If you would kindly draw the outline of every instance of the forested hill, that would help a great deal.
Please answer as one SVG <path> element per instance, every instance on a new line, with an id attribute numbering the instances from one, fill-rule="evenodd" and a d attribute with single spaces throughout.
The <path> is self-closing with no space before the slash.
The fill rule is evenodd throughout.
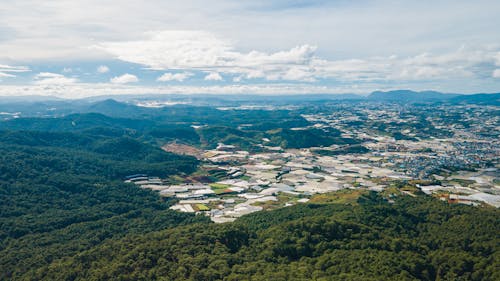
<path id="1" fill-rule="evenodd" d="M 428 198 L 401 198 L 395 205 L 389 205 L 373 193 L 359 199 L 356 205 L 329 204 L 325 205 L 302 205 L 244 216 L 234 223 L 220 225 L 194 224 L 142 235 L 131 235 L 119 240 L 110 240 L 89 250 L 30 271 L 27 280 L 250 280 L 500 280 L 500 259 L 497 242 L 500 231 L 497 209 L 481 209 L 464 206 L 453 206 Z"/>
<path id="2" fill-rule="evenodd" d="M 192 172 L 196 169 L 197 160 L 191 157 L 171 154 L 128 137 L 97 137 L 88 135 L 64 132 L 43 132 L 11 131 L 0 133 L 0 280 L 19 280 L 30 276 L 26 272 L 93 247 L 108 239 L 113 239 L 134 233 L 146 233 L 196 221 L 209 221 L 204 217 L 197 217 L 168 210 L 169 205 L 153 193 L 122 182 L 123 176 L 139 172 L 158 175 L 167 175 Z"/>

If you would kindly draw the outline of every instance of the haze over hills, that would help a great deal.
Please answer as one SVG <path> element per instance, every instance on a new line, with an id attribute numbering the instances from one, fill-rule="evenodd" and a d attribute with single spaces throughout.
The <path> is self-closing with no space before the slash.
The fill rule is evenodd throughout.
<path id="1" fill-rule="evenodd" d="M 99 112 L 105 114 L 113 114 L 117 112 L 127 112 L 134 115 L 144 113 L 144 106 L 151 107 L 158 107 L 176 105 L 207 106 L 270 105 L 292 105 L 317 104 L 330 101 L 375 102 L 379 101 L 405 103 L 426 102 L 438 102 L 484 104 L 496 105 L 500 104 L 500 93 L 482 94 L 447 94 L 434 91 L 427 91 L 419 92 L 408 90 L 396 90 L 385 92 L 379 91 L 373 92 L 368 95 L 344 94 L 339 95 L 327 94 L 293 95 L 167 95 L 140 95 L 104 96 L 73 100 L 40 96 L 27 96 L 0 98 L 0 111 L 9 113 L 22 112 L 24 116 L 41 115 L 50 115 L 56 113 L 62 114 L 92 112 Z"/>
<path id="2" fill-rule="evenodd" d="M 409 90 L 396 90 L 387 92 L 377 91 L 373 92 L 366 98 L 374 100 L 379 100 L 402 101 L 402 102 L 409 101 L 424 101 L 435 100 L 433 101 L 441 100 L 445 100 L 453 98 L 460 95 L 454 94 L 444 94 L 439 92 L 433 91 L 427 91 L 417 92 Z"/>

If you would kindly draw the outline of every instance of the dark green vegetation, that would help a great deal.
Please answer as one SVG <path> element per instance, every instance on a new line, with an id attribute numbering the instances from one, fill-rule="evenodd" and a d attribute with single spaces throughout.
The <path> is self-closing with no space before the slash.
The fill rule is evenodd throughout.
<path id="1" fill-rule="evenodd" d="M 139 107 L 108 101 L 103 101 L 93 106 L 107 113 L 113 108 L 118 108 L 115 112 L 113 117 L 96 113 L 73 114 L 58 118 L 27 118 L 11 119 L 0 123 L 0 130 L 25 130 L 41 132 L 72 132 L 92 137 L 120 137 L 125 136 L 158 145 L 175 140 L 188 144 L 208 148 L 215 148 L 220 143 L 237 146 L 239 148 L 254 151 L 262 150 L 262 138 L 267 138 L 271 140 L 267 145 L 276 146 L 280 145 L 284 148 L 299 148 L 317 146 L 328 146 L 334 144 L 346 144 L 359 142 L 354 139 L 340 137 L 340 132 L 334 129 L 326 130 L 303 127 L 311 124 L 300 116 L 300 112 L 285 110 L 227 110 L 223 111 L 208 107 L 195 107 L 177 106 L 147 111 Z M 205 125 L 195 130 L 190 124 Z M 129 117 L 125 118 L 124 112 L 129 112 Z M 292 128 L 303 128 L 300 130 L 292 130 Z"/>
<path id="2" fill-rule="evenodd" d="M 499 210 L 448 205 L 431 198 L 398 197 L 395 204 L 389 204 L 375 194 L 368 193 L 359 198 L 343 194 L 323 197 L 311 204 L 257 213 L 243 217 L 231 224 L 214 225 L 205 217 L 168 211 L 169 204 L 154 193 L 122 182 L 124 176 L 139 173 L 161 176 L 190 174 L 196 171 L 198 162 L 194 157 L 176 155 L 162 151 L 159 146 L 172 140 L 200 147 L 214 147 L 220 142 L 251 150 L 266 149 L 260 146 L 264 137 L 270 139 L 265 145 L 298 148 L 336 144 L 343 146 L 335 151 L 318 148 L 317 153 L 365 153 L 366 149 L 359 140 L 342 137 L 339 130 L 303 129 L 310 124 L 296 110 L 220 110 L 210 107 L 175 106 L 158 109 L 147 109 L 109 100 L 85 106 L 81 113 L 70 108 L 48 118 L 19 118 L 0 122 L 0 280 L 365 280 L 499 280 Z M 373 122 L 373 128 L 394 136 L 403 129 L 431 128 L 417 137 L 447 133 L 432 127 L 422 118 L 408 123 Z M 302 110 L 307 113 L 321 110 L 330 113 L 332 109 L 319 107 Z M 360 121 L 345 121 L 355 126 L 367 118 L 360 113 Z M 216 179 L 221 171 L 214 168 L 209 175 Z M 205 125 L 196 130 L 190 124 Z M 52 111 L 41 111 L 35 114 L 46 115 Z"/>
<path id="3" fill-rule="evenodd" d="M 301 129 L 291 130 L 293 129 L 281 128 L 264 131 L 265 132 L 252 130 L 252 126 L 248 129 L 242 130 L 219 126 L 200 128 L 198 131 L 202 139 L 202 143 L 206 147 L 215 148 L 217 143 L 221 143 L 228 144 L 252 151 L 257 150 L 262 150 L 263 148 L 257 144 L 261 144 L 264 137 L 270 140 L 265 144 L 269 146 L 279 146 L 283 148 L 306 148 L 318 146 L 329 146 L 333 144 L 346 144 L 359 143 L 354 139 L 341 137 L 340 132 L 334 129 L 325 130 L 312 128 Z"/>
<path id="4" fill-rule="evenodd" d="M 31 276 L 29 272 L 65 257 L 69 257 L 107 241 L 133 234 L 142 234 L 193 222 L 207 222 L 208 218 L 184 214 L 168 210 L 169 203 L 162 200 L 156 194 L 122 182 L 124 176 L 141 173 L 164 177 L 172 175 L 189 174 L 197 169 L 198 162 L 194 157 L 176 155 L 162 151 L 158 145 L 174 140 L 193 145 L 206 146 L 223 141 L 243 147 L 247 142 L 251 147 L 269 130 L 283 127 L 309 124 L 302 117 L 290 111 L 222 111 L 206 107 L 195 108 L 182 106 L 148 111 L 140 108 L 111 101 L 105 101 L 92 106 L 98 113 L 73 114 L 55 118 L 18 118 L 0 122 L 0 280 L 22 279 Z M 259 130 L 237 128 L 247 122 L 259 126 Z M 196 130 L 189 125 L 198 122 L 206 122 L 209 126 Z M 114 112 L 114 117 L 101 114 Z"/>
<path id="5" fill-rule="evenodd" d="M 31 271 L 28 280 L 269 280 L 498 280 L 500 259 L 497 242 L 499 234 L 498 211 L 493 209 L 480 209 L 463 206 L 450 206 L 430 198 L 400 198 L 395 205 L 386 204 L 374 194 L 358 199 L 359 205 L 328 204 L 324 205 L 305 205 L 248 215 L 231 224 L 220 225 L 208 224 L 194 224 L 142 235 L 130 235 L 120 240 L 109 240 L 94 248 Z"/>
<path id="6" fill-rule="evenodd" d="M 168 204 L 153 193 L 122 182 L 123 176 L 139 172 L 160 175 L 189 173 L 195 170 L 197 162 L 194 158 L 170 154 L 128 137 L 100 137 L 74 133 L 24 132 L 0 132 L 0 280 L 17 279 L 29 270 L 48 264 L 62 257 L 75 254 L 98 244 L 107 239 L 122 237 L 128 234 L 148 232 L 197 221 L 206 221 L 206 218 L 183 214 L 168 210 Z"/>

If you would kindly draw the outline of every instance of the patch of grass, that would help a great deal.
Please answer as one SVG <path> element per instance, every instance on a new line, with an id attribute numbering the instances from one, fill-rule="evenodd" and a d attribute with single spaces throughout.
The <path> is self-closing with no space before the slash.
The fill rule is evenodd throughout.
<path id="1" fill-rule="evenodd" d="M 209 184 L 209 185 L 214 192 L 218 195 L 228 193 L 232 193 L 233 191 L 227 188 L 231 187 L 230 185 L 217 183 L 211 183 L 213 184 Z"/>
<path id="2" fill-rule="evenodd" d="M 401 188 L 400 189 L 404 191 L 407 191 L 413 193 L 417 193 L 421 190 L 420 189 L 413 185 L 406 185 Z"/>
<path id="3" fill-rule="evenodd" d="M 281 192 L 276 196 L 278 200 L 278 201 L 287 203 L 285 202 L 297 201 L 299 198 L 297 196 Z"/>
<path id="4" fill-rule="evenodd" d="M 286 203 L 291 203 L 296 204 L 296 202 L 299 198 L 299 197 L 281 192 L 277 195 L 276 194 L 277 201 L 269 200 L 270 201 L 260 202 L 256 202 L 251 205 L 257 206 L 261 206 L 265 210 L 271 210 L 279 208 L 285 207 Z"/>
<path id="5" fill-rule="evenodd" d="M 226 189 L 230 187 L 230 185 L 217 183 L 212 183 L 208 185 L 213 189 L 211 190 L 215 190 L 214 191 L 221 189 Z"/>
<path id="6" fill-rule="evenodd" d="M 462 186 L 467 187 L 477 182 L 473 181 L 475 180 L 471 180 L 459 179 L 454 178 L 450 180 L 450 183 L 456 183 Z"/>
<path id="7" fill-rule="evenodd" d="M 234 193 L 235 192 L 229 189 L 216 189 L 215 191 L 214 189 L 215 194 L 219 195 L 224 194 Z"/>
<path id="8" fill-rule="evenodd" d="M 210 209 L 209 207 L 203 204 L 196 204 L 195 207 L 196 205 L 196 209 L 198 209 L 200 211 L 209 211 Z"/>
<path id="9" fill-rule="evenodd" d="M 172 175 L 174 176 L 171 176 L 167 179 L 168 183 L 173 184 L 179 184 L 186 183 L 186 179 L 182 177 L 177 175 Z"/>
<path id="10" fill-rule="evenodd" d="M 325 204 L 353 204 L 353 205 L 357 204 L 357 201 L 360 196 L 369 193 L 365 190 L 359 189 L 351 190 L 353 189 L 345 189 L 339 191 L 314 195 L 308 203 Z"/>
<path id="11" fill-rule="evenodd" d="M 284 206 L 284 204 L 282 202 L 270 200 L 268 201 L 260 202 L 256 202 L 253 204 L 251 205 L 256 206 L 260 206 L 265 210 L 269 210 L 279 208 Z"/>
<path id="12" fill-rule="evenodd" d="M 401 193 L 398 187 L 394 186 L 392 186 L 385 188 L 380 194 L 385 198 L 389 198 L 390 196 L 394 194 L 395 195 L 400 195 Z"/>
<path id="13" fill-rule="evenodd" d="M 209 175 L 216 178 L 220 180 L 226 178 L 227 176 L 227 172 L 223 170 L 215 169 L 211 170 L 209 170 L 207 171 L 208 175 Z"/>

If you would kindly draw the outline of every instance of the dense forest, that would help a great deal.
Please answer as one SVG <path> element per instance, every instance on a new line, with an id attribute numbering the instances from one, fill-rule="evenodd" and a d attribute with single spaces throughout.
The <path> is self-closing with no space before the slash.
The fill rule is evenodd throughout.
<path id="1" fill-rule="evenodd" d="M 96 245 L 109 238 L 121 237 L 131 233 L 142 233 L 196 221 L 208 221 L 203 217 L 196 217 L 168 210 L 168 204 L 153 193 L 122 182 L 123 177 L 138 172 L 159 175 L 190 173 L 196 169 L 197 160 L 191 157 L 171 154 L 128 137 L 92 137 L 88 135 L 72 133 L 36 132 L 18 132 L 0 132 L 0 280 L 14 280 L 24 272 L 68 255 L 72 255 Z"/>
<path id="2" fill-rule="evenodd" d="M 497 209 L 480 209 L 464 206 L 449 206 L 444 203 L 428 198 L 403 198 L 392 206 L 373 194 L 358 199 L 359 204 L 349 205 L 330 204 L 324 205 L 305 205 L 248 215 L 231 224 L 218 225 L 197 223 L 142 235 L 132 235 L 116 240 L 109 240 L 91 249 L 30 271 L 26 280 L 269 280 L 498 280 L 500 259 L 498 248 L 499 223 Z"/>
<path id="3" fill-rule="evenodd" d="M 160 149 L 160 145 L 173 140 L 203 148 L 213 147 L 218 141 L 248 149 L 258 149 L 257 144 L 264 138 L 269 138 L 269 145 L 279 145 L 285 148 L 298 148 L 336 144 L 343 145 L 339 150 L 316 150 L 318 154 L 364 153 L 367 149 L 355 139 L 341 137 L 340 130 L 295 129 L 310 124 L 299 114 L 284 110 L 225 111 L 207 107 L 173 107 L 147 110 L 111 101 L 94 104 L 87 112 L 47 118 L 18 118 L 0 122 L 0 280 L 500 280 L 500 212 L 495 208 L 451 205 L 428 197 L 399 197 L 393 205 L 375 193 L 367 193 L 352 204 L 307 204 L 247 215 L 229 224 L 213 224 L 205 217 L 168 210 L 171 203 L 154 193 L 123 182 L 124 176 L 140 173 L 163 177 L 196 172 L 200 162 L 193 157 L 168 153 Z M 194 123 L 201 127 L 190 127 Z"/>
<path id="4" fill-rule="evenodd" d="M 58 132 L 71 132 L 83 135 L 87 138 L 118 137 L 125 136 L 154 144 L 163 143 L 175 140 L 192 145 L 200 146 L 204 148 L 215 148 L 219 142 L 252 151 L 262 149 L 257 145 L 262 142 L 262 138 L 270 139 L 268 145 L 286 148 L 304 148 L 316 146 L 328 146 L 334 144 L 352 144 L 360 142 L 354 139 L 341 137 L 339 131 L 333 129 L 325 130 L 303 127 L 311 124 L 296 112 L 283 110 L 271 111 L 267 110 L 235 111 L 222 111 L 211 108 L 197 107 L 174 107 L 159 111 L 152 111 L 133 118 L 122 117 L 123 114 L 113 114 L 118 116 L 112 117 L 98 113 L 72 114 L 57 118 L 21 118 L 8 120 L 0 123 L 0 130 L 13 131 Z M 194 124 L 202 124 L 196 129 L 190 125 Z M 125 106 L 125 110 L 129 110 L 129 106 Z M 104 106 L 99 102 L 99 107 Z M 130 114 L 134 116 L 134 110 Z"/>

